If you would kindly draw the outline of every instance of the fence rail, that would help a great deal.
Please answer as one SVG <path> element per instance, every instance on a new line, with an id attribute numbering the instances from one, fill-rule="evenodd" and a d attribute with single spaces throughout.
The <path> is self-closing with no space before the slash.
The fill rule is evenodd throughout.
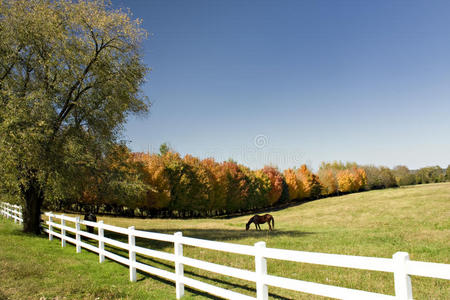
<path id="1" fill-rule="evenodd" d="M 15 220 L 13 222 L 23 224 L 22 208 L 21 206 L 15 205 L 8 203 L 4 202 L 0 202 L 0 215 L 1 215 L 7 218 L 11 218 Z"/>
<path id="2" fill-rule="evenodd" d="M 188 237 L 184 237 L 180 231 L 172 235 L 137 230 L 133 227 L 125 228 L 105 224 L 101 221 L 97 222 L 84 221 L 79 218 L 50 213 L 44 213 L 48 218 L 46 231 L 51 241 L 55 237 L 60 238 L 62 248 L 68 242 L 75 245 L 77 254 L 83 248 L 99 254 L 99 263 L 103 262 L 106 257 L 129 267 L 130 281 L 136 281 L 136 269 L 176 282 L 176 299 L 181 298 L 184 294 L 184 285 L 227 299 L 254 299 L 263 300 L 268 299 L 268 287 L 272 286 L 317 295 L 341 299 L 412 299 L 412 288 L 410 275 L 438 278 L 450 280 L 450 265 L 409 260 L 409 255 L 405 252 L 398 252 L 393 255 L 392 259 L 329 254 L 267 248 L 265 242 L 258 242 L 253 246 L 211 241 Z M 296 262 L 375 271 L 390 272 L 394 274 L 395 296 L 364 291 L 276 276 L 267 274 L 267 259 L 273 259 Z M 188 277 L 184 275 L 184 265 L 256 283 L 256 298 L 222 288 Z M 183 249 L 184 245 L 250 256 L 255 258 L 255 270 L 247 270 L 221 265 L 192 258 L 183 255 Z M 174 254 L 136 246 L 136 237 L 173 243 Z M 174 262 L 175 272 L 171 272 L 147 265 L 136 260 L 136 254 L 138 254 Z M 2 202 L 0 203 L 1 215 L 22 222 L 21 207 Z M 105 237 L 105 230 L 128 236 L 128 243 Z M 105 249 L 105 244 L 128 251 L 127 257 L 110 252 Z M 90 226 L 97 228 L 97 235 L 81 230 L 81 225 Z M 82 241 L 81 236 L 97 241 L 97 247 Z M 73 223 L 73 227 L 67 225 L 67 222 Z M 75 238 L 67 235 L 69 231 Z M 54 231 L 56 227 L 60 232 Z"/>

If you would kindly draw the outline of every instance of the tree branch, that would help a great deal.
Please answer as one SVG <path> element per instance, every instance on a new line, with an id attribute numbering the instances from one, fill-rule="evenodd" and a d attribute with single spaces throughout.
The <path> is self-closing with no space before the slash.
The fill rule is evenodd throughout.
<path id="1" fill-rule="evenodd" d="M 55 126 L 55 132 L 59 130 L 59 127 L 66 116 L 67 116 L 68 112 L 68 110 L 70 106 L 70 101 L 72 98 L 73 93 L 77 87 L 81 84 L 85 77 L 88 72 L 97 59 L 100 52 L 96 50 L 94 57 L 88 64 L 83 72 L 82 76 L 75 82 L 69 90 L 65 103 L 59 114 L 57 119 L 57 123 Z M 78 98 L 72 102 L 76 101 L 80 97 L 76 97 Z"/>
<path id="2" fill-rule="evenodd" d="M 25 97 L 28 84 L 30 80 L 30 74 L 33 70 L 33 68 L 28 65 L 28 62 L 26 65 L 26 73 L 22 90 L 22 97 Z"/>
<path id="3" fill-rule="evenodd" d="M 90 30 L 93 39 L 96 46 L 94 57 L 90 60 L 88 64 L 84 70 L 82 75 L 70 88 L 65 101 L 64 105 L 59 114 L 54 127 L 54 134 L 55 136 L 60 127 L 62 123 L 74 106 L 80 97 L 87 89 L 83 89 L 75 98 L 72 102 L 71 100 L 74 92 L 78 87 L 79 88 L 89 72 L 92 66 L 97 60 L 101 52 L 105 49 L 109 47 L 113 47 L 117 49 L 118 48 L 110 43 L 116 41 L 118 37 L 114 37 L 109 40 L 105 42 L 103 37 L 99 46 L 98 41 L 93 30 Z M 87 88 L 89 89 L 93 87 L 91 84 Z M 91 27 L 87 24 L 86 24 L 89 28 Z"/>
<path id="4" fill-rule="evenodd" d="M 88 85 L 79 92 L 75 98 L 67 107 L 67 108 L 64 113 L 61 117 L 58 123 L 58 129 L 64 120 L 70 112 L 74 107 L 79 98 L 87 91 L 92 88 L 93 88 L 93 85 Z M 56 135 L 56 132 L 55 133 Z"/>
<path id="5" fill-rule="evenodd" d="M 8 76 L 14 67 L 16 63 L 16 61 L 13 61 L 7 69 L 6 67 L 6 70 L 4 74 L 0 77 L 0 83 Z M 16 56 L 17 55 L 19 55 L 23 48 L 24 47 L 20 45 L 17 50 Z M 1 84 L 0 86 L 1 88 Z"/>
<path id="6" fill-rule="evenodd" d="M 7 69 L 5 72 L 5 74 L 3 74 L 0 78 L 0 82 L 2 81 L 8 76 L 15 64 L 15 62 L 13 62 Z"/>

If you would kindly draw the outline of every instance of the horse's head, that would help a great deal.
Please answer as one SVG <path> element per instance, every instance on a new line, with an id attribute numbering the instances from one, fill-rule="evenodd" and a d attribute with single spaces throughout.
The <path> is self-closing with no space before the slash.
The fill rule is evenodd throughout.
<path id="1" fill-rule="evenodd" d="M 254 217 L 253 217 L 251 218 L 250 218 L 246 225 L 246 230 L 249 230 L 250 225 L 253 221 L 254 223 Z"/>

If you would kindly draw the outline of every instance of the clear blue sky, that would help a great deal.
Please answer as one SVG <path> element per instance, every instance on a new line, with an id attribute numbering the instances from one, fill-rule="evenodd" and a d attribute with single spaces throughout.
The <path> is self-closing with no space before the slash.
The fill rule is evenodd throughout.
<path id="1" fill-rule="evenodd" d="M 413 169 L 430 165 L 448 166 L 450 160 L 450 1 L 229 1 L 173 1 L 169 0 L 135 1 L 113 0 L 114 6 L 127 8 L 144 21 L 144 26 L 152 36 L 144 44 L 146 64 L 153 69 L 143 90 L 153 104 L 149 116 L 145 118 L 131 118 L 126 126 L 125 134 L 133 151 L 157 151 L 160 144 L 166 142 L 183 155 L 188 153 L 202 158 L 211 156 L 220 161 L 231 158 L 252 168 L 259 168 L 266 164 L 273 164 L 283 169 L 305 163 L 316 169 L 322 161 L 338 160 L 389 166 L 403 164 Z"/>

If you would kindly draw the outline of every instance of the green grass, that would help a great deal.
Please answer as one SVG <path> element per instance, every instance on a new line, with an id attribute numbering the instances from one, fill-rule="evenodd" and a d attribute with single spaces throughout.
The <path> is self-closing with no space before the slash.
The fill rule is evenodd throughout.
<path id="1" fill-rule="evenodd" d="M 250 245 L 264 240 L 268 247 L 329 253 L 391 258 L 396 251 L 407 251 L 413 260 L 450 264 L 450 183 L 442 183 L 366 192 L 318 200 L 272 213 L 275 219 L 276 231 L 268 233 L 266 224 L 262 225 L 263 231 L 257 232 L 253 228 L 247 232 L 243 229 L 249 216 L 227 219 L 196 219 L 192 220 L 138 219 L 98 217 L 106 223 L 124 227 L 134 225 L 138 229 L 167 233 L 182 231 L 185 236 Z M 127 268 L 108 260 L 102 264 L 98 264 L 98 256 L 83 249 L 81 254 L 75 254 L 75 247 L 69 244 L 66 248 L 61 248 L 59 239 L 50 242 L 46 239 L 22 234 L 18 226 L 9 221 L 0 219 L 0 299 L 90 299 L 175 299 L 175 284 L 144 274 L 138 274 L 138 283 L 129 283 Z M 377 272 L 268 260 L 269 274 L 393 295 L 394 289 L 392 273 Z M 184 252 L 187 256 L 230 266 L 254 270 L 254 261 L 249 257 L 184 246 Z M 412 277 L 414 299 L 450 299 L 450 281 L 419 277 Z M 255 296 L 254 283 L 234 279 L 185 266 L 185 272 L 188 276 L 232 290 Z M 315 296 L 269 287 L 270 296 L 274 299 L 324 299 Z M 138 239 L 137 244 L 162 251 L 173 252 L 172 244 Z M 157 267 L 173 271 L 173 263 L 139 257 L 138 260 Z M 186 299 L 204 299 L 213 297 L 188 289 Z M 123 236 L 117 234 L 114 238 L 126 240 Z M 128 253 L 114 250 L 123 256 Z"/>

